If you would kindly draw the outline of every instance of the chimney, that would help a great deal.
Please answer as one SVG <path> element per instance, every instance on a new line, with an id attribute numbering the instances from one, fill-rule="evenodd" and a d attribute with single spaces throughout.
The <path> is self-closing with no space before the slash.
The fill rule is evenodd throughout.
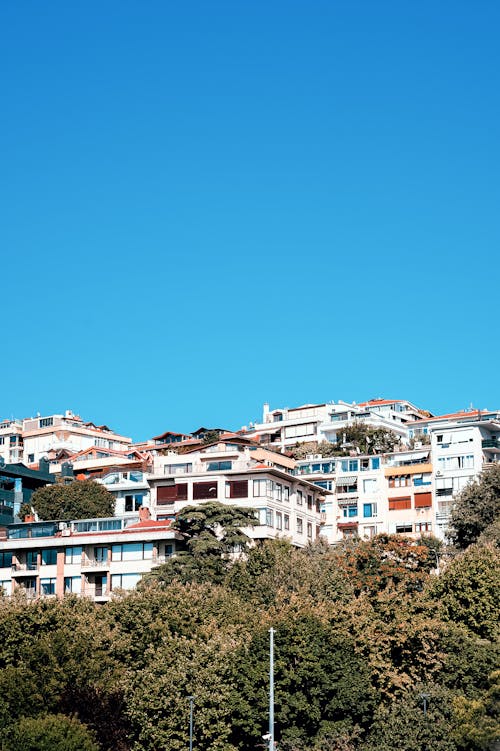
<path id="1" fill-rule="evenodd" d="M 140 522 L 149 520 L 151 517 L 150 509 L 148 507 L 142 506 L 139 509 L 139 520 Z"/>
<path id="2" fill-rule="evenodd" d="M 263 406 L 263 423 L 266 423 L 269 413 L 269 404 L 267 401 Z"/>

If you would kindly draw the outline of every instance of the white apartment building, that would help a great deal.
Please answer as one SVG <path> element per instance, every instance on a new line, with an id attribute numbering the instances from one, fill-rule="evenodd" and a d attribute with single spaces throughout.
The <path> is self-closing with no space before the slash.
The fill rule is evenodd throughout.
<path id="1" fill-rule="evenodd" d="M 325 458 L 314 455 L 297 462 L 296 472 L 300 477 L 305 475 L 312 481 L 333 494 L 324 498 L 321 505 L 322 523 L 321 533 L 331 543 L 335 543 L 347 537 L 355 536 L 370 538 L 382 532 L 402 534 L 416 538 L 423 534 L 431 534 L 434 527 L 432 483 L 432 467 L 429 456 L 430 448 L 419 451 L 403 451 L 390 454 Z"/>
<path id="2" fill-rule="evenodd" d="M 212 500 L 255 510 L 259 525 L 244 530 L 253 540 L 283 537 L 289 539 L 294 546 L 302 547 L 318 538 L 321 524 L 320 505 L 325 493 L 322 488 L 292 474 L 296 462 L 287 457 L 259 447 L 238 435 L 234 434 L 204 448 L 198 448 L 179 454 L 173 451 L 164 456 L 155 457 L 154 473 L 149 478 L 152 514 L 158 519 L 170 519 L 185 506 Z"/>
<path id="3" fill-rule="evenodd" d="M 59 459 L 61 455 L 72 455 L 94 446 L 108 449 L 125 450 L 131 446 L 131 439 L 117 434 L 105 425 L 98 426 L 91 422 L 85 422 L 78 416 L 67 410 L 64 415 L 54 415 L 24 419 L 22 431 L 24 444 L 22 461 L 27 465 L 36 464 L 43 457 L 53 460 Z"/>
<path id="4" fill-rule="evenodd" d="M 142 518 L 128 519 L 117 518 L 80 520 L 71 522 L 29 522 L 7 526 L 7 538 L 0 541 L 0 585 L 7 596 L 20 589 L 29 598 L 62 597 L 66 594 L 74 594 L 101 603 L 109 601 L 114 591 L 134 589 L 142 576 L 174 554 L 181 538 L 170 526 L 170 522 L 151 520 L 143 513 Z"/>
<path id="5" fill-rule="evenodd" d="M 426 434 L 430 435 L 433 459 L 433 481 L 435 489 L 436 519 L 435 535 L 443 539 L 446 535 L 455 496 L 472 480 L 494 463 L 500 461 L 500 412 L 471 410 L 437 417 L 420 422 L 414 426 L 415 436 Z"/>
<path id="6" fill-rule="evenodd" d="M 5 419 L 0 422 L 0 458 L 3 458 L 6 464 L 13 464 L 23 462 L 23 446 L 22 421 L 15 419 Z"/>
<path id="7" fill-rule="evenodd" d="M 257 436 L 262 444 L 284 452 L 299 442 L 342 442 L 342 431 L 354 422 L 361 422 L 371 427 L 388 429 L 399 435 L 403 443 L 408 442 L 408 425 L 414 421 L 429 416 L 428 412 L 421 410 L 405 400 L 376 399 L 358 404 L 341 401 L 322 404 L 307 404 L 300 407 L 270 410 L 268 403 L 264 404 L 262 423 L 250 423 L 246 429 L 249 435 Z"/>

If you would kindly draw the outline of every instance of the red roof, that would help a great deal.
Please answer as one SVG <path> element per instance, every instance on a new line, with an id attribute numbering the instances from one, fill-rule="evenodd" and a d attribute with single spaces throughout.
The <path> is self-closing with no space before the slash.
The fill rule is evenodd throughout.
<path id="1" fill-rule="evenodd" d="M 398 403 L 405 401 L 406 400 L 396 399 L 392 400 L 384 399 L 373 399 L 368 401 L 360 403 L 356 406 L 381 405 L 382 405 Z"/>
<path id="2" fill-rule="evenodd" d="M 471 418 L 477 417 L 479 418 L 483 413 L 488 414 L 487 410 L 482 411 L 478 409 L 479 410 L 465 410 L 454 413 L 451 413 L 438 416 L 431 417 L 416 421 L 417 422 L 422 422 L 437 421 L 445 419 L 460 419 L 468 417 Z"/>

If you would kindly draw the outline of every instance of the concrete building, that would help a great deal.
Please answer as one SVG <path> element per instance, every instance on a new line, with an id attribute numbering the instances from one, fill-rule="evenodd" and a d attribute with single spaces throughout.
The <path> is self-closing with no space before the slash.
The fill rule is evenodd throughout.
<path id="1" fill-rule="evenodd" d="M 32 470 L 19 463 L 6 465 L 1 457 L 0 462 L 0 525 L 7 525 L 13 523 L 23 503 L 29 503 L 33 492 L 39 488 L 55 482 L 55 476 L 46 471 L 47 465 L 43 464 L 41 470 Z"/>
<path id="2" fill-rule="evenodd" d="M 7 464 L 19 463 L 23 461 L 23 435 L 22 420 L 12 419 L 5 419 L 0 422 L 0 457 Z"/>
<path id="3" fill-rule="evenodd" d="M 59 597 L 69 594 L 87 597 L 98 603 L 107 602 L 116 590 L 129 590 L 134 588 L 142 576 L 174 554 L 180 539 L 179 535 L 170 528 L 170 521 L 158 521 L 147 518 L 147 514 L 142 514 L 143 518 L 127 519 L 120 518 L 80 520 L 66 523 L 46 522 L 15 524 L 7 527 L 6 538 L 0 541 L 0 585 L 8 596 L 20 589 L 28 598 Z"/>
<path id="4" fill-rule="evenodd" d="M 70 456 L 84 450 L 95 446 L 104 449 L 125 450 L 131 446 L 131 439 L 117 434 L 105 425 L 98 426 L 91 422 L 85 422 L 78 416 L 67 410 L 64 415 L 54 415 L 24 419 L 22 428 L 23 442 L 23 462 L 27 465 L 37 464 L 41 458 L 45 457 L 52 461 L 64 461 Z"/>
<path id="5" fill-rule="evenodd" d="M 159 519 L 170 519 L 185 506 L 212 500 L 254 509 L 259 523 L 255 528 L 245 530 L 251 538 L 257 540 L 284 537 L 300 548 L 315 540 L 320 535 L 320 502 L 325 493 L 323 489 L 304 479 L 294 476 L 295 461 L 287 457 L 260 447 L 251 441 L 236 434 L 222 434 L 218 441 L 210 445 L 185 451 L 181 455 L 173 451 L 164 456 L 155 457 L 154 474 L 150 477 L 152 514 Z"/>

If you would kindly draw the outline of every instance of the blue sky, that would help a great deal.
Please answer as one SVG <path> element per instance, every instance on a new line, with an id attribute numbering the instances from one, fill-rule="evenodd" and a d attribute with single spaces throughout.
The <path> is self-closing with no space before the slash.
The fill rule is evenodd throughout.
<path id="1" fill-rule="evenodd" d="M 373 397 L 406 398 L 437 413 L 469 406 L 499 408 L 497 311 L 499 224 L 500 7 L 499 3 L 305 0 L 238 2 L 54 2 L 3 3 L 0 8 L 2 93 L 0 190 L 3 306 L 0 418 L 70 409 L 140 440 L 168 429 L 190 431 L 202 424 L 236 428 L 259 417 L 265 400 L 274 407 L 341 399 L 361 401 Z"/>

